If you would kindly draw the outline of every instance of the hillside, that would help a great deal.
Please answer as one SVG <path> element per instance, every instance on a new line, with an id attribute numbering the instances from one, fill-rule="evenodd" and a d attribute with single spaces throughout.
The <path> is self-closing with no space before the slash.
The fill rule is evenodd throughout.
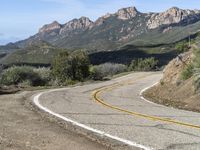
<path id="1" fill-rule="evenodd" d="M 59 52 L 64 51 L 64 49 L 58 48 L 51 45 L 45 42 L 39 41 L 41 42 L 35 43 L 33 43 L 26 47 L 27 48 L 22 48 L 15 51 L 6 55 L 6 56 L 1 59 L 0 58 L 0 63 L 6 65 L 18 64 L 20 65 L 24 64 L 31 65 L 46 65 L 51 63 L 53 59 L 53 57 L 59 53 Z"/>
<path id="2" fill-rule="evenodd" d="M 166 67 L 164 71 L 164 75 L 163 78 L 158 85 L 145 92 L 145 97 L 157 103 L 167 105 L 165 106 L 170 106 L 183 109 L 200 112 L 200 103 L 199 98 L 200 100 L 199 83 L 199 66 L 197 66 L 197 60 L 199 60 L 199 56 L 196 51 L 200 52 L 199 51 L 200 47 L 199 46 L 200 41 L 198 40 L 192 47 L 189 51 L 180 55 L 176 58 L 171 61 Z"/>
<path id="3" fill-rule="evenodd" d="M 123 45 L 132 44 L 138 46 L 145 46 L 163 44 L 167 44 L 179 41 L 185 38 L 190 34 L 195 34 L 199 30 L 200 20 L 200 10 L 185 10 L 174 7 L 164 12 L 158 13 L 144 13 L 140 12 L 134 7 L 119 9 L 115 14 L 107 14 L 99 18 L 94 22 L 86 17 L 82 17 L 78 19 L 74 19 L 64 24 L 60 24 L 56 21 L 50 24 L 45 25 L 41 28 L 40 28 L 38 33 L 31 37 L 22 41 L 17 42 L 16 45 L 20 47 L 24 47 L 33 42 L 38 41 L 45 41 L 55 46 L 60 47 L 74 49 L 79 48 L 96 51 L 109 50 L 116 49 Z"/>

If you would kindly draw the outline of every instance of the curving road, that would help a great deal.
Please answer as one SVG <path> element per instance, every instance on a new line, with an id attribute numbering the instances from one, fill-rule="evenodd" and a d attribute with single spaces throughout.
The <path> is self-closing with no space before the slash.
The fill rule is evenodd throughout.
<path id="1" fill-rule="evenodd" d="M 121 143 L 129 145 L 128 149 L 144 149 L 148 150 L 152 149 L 159 150 L 196 150 L 200 149 L 200 114 L 166 107 L 148 102 L 140 96 L 140 92 L 145 88 L 150 86 L 156 82 L 158 82 L 162 76 L 160 72 L 155 73 L 149 72 L 147 73 L 133 73 L 126 76 L 114 79 L 109 81 L 70 88 L 49 91 L 41 93 L 34 98 L 35 103 L 42 109 L 50 113 L 67 121 L 75 121 L 75 125 L 81 126 L 87 130 L 91 130 L 109 138 L 120 141 Z M 123 149 L 120 144 L 115 146 L 116 149 Z"/>

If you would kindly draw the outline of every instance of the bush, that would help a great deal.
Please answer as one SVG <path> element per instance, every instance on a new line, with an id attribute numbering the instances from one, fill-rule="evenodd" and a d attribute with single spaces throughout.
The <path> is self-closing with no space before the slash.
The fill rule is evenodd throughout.
<path id="1" fill-rule="evenodd" d="M 200 91 L 200 69 L 197 69 L 194 77 L 194 82 L 193 83 L 196 91 Z"/>
<path id="2" fill-rule="evenodd" d="M 194 67 L 196 68 L 200 68 L 200 49 L 195 49 L 194 52 L 194 57 L 195 55 L 194 62 Z"/>
<path id="3" fill-rule="evenodd" d="M 156 69 L 157 63 L 158 65 L 158 60 L 154 59 L 156 58 L 150 57 L 152 58 L 141 59 L 143 58 L 133 60 L 129 66 L 129 70 L 132 71 L 150 71 L 154 69 Z"/>
<path id="4" fill-rule="evenodd" d="M 25 81 L 29 81 L 32 86 L 36 86 L 41 84 L 41 79 L 38 74 L 33 71 L 33 67 L 23 66 L 19 67 L 16 66 L 9 68 L 3 71 L 0 78 L 0 83 L 4 85 L 17 85 Z"/>
<path id="5" fill-rule="evenodd" d="M 112 76 L 116 74 L 121 73 L 127 71 L 127 66 L 122 64 L 104 63 L 106 64 L 96 65 L 98 66 L 93 66 L 91 69 L 92 78 L 95 80 L 101 80 L 105 77 Z"/>
<path id="6" fill-rule="evenodd" d="M 188 64 L 190 65 L 187 65 L 184 69 L 181 74 L 181 79 L 186 80 L 192 77 L 193 75 L 193 69 L 194 69 L 192 64 Z"/>
<path id="7" fill-rule="evenodd" d="M 183 53 L 189 50 L 188 42 L 187 41 L 184 41 L 177 43 L 175 47 L 176 49 L 177 50 L 181 53 Z"/>
<path id="8" fill-rule="evenodd" d="M 68 79 L 69 80 L 73 80 L 82 81 L 89 76 L 89 67 L 90 65 L 88 56 L 84 52 L 80 51 L 76 52 L 69 54 L 66 52 L 61 53 L 56 57 L 55 58 L 52 67 L 53 68 L 52 73 L 55 79 L 56 79 L 61 83 L 66 83 Z"/>
<path id="9" fill-rule="evenodd" d="M 43 85 L 49 85 L 49 84 L 51 80 L 51 70 L 52 69 L 43 67 L 41 68 L 34 68 L 34 70 L 33 71 L 38 74 L 38 75 L 43 83 Z"/>

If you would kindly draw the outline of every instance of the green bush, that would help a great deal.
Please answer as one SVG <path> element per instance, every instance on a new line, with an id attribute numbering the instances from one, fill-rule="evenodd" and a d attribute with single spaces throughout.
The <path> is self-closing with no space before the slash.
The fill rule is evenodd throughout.
<path id="1" fill-rule="evenodd" d="M 181 74 L 181 79 L 186 80 L 192 77 L 194 72 L 193 71 L 194 69 L 192 64 L 190 64 L 186 66 L 183 70 Z"/>
<path id="2" fill-rule="evenodd" d="M 61 84 L 66 83 L 67 83 L 67 80 L 83 81 L 85 79 L 89 76 L 89 68 L 90 64 L 88 56 L 84 52 L 80 51 L 79 51 L 69 54 L 66 52 L 61 53 L 56 57 L 55 58 L 52 67 L 52 73 L 55 79 L 59 81 Z"/>
<path id="3" fill-rule="evenodd" d="M 194 78 L 194 82 L 193 83 L 196 91 L 200 91 L 200 69 L 196 70 L 197 72 L 195 74 Z"/>
<path id="4" fill-rule="evenodd" d="M 196 68 L 200 68 L 200 49 L 195 49 L 194 51 L 194 55 L 195 57 L 193 61 L 194 63 L 194 67 Z"/>
<path id="5" fill-rule="evenodd" d="M 3 71 L 0 78 L 0 83 L 4 85 L 18 85 L 23 82 L 25 81 L 29 81 L 32 86 L 42 85 L 42 81 L 38 74 L 33 71 L 33 67 L 23 66 L 19 67 L 15 66 L 10 68 L 9 68 Z"/>
<path id="6" fill-rule="evenodd" d="M 94 80 L 101 80 L 106 77 L 115 75 L 116 74 L 117 74 L 127 71 L 127 66 L 122 64 L 106 63 L 104 64 L 99 65 L 95 66 L 92 66 L 90 72 L 91 70 L 91 75 Z"/>
<path id="7" fill-rule="evenodd" d="M 184 41 L 177 43 L 175 47 L 176 49 L 177 50 L 181 53 L 183 53 L 189 50 L 188 42 L 187 41 Z"/>
<path id="8" fill-rule="evenodd" d="M 43 83 L 43 85 L 49 85 L 52 77 L 51 74 L 51 69 L 50 68 L 42 67 L 40 68 L 34 68 L 34 70 L 33 71 L 38 74 L 38 75 Z"/>
<path id="9" fill-rule="evenodd" d="M 154 69 L 156 69 L 157 63 L 158 65 L 158 60 L 156 60 L 156 59 L 152 57 L 150 58 L 143 59 L 141 58 L 133 60 L 129 66 L 129 71 L 150 71 Z"/>

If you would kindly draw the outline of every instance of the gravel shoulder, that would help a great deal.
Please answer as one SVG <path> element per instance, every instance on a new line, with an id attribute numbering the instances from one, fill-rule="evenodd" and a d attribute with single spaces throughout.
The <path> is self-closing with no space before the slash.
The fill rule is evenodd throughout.
<path id="1" fill-rule="evenodd" d="M 58 124 L 52 119 L 47 118 L 36 110 L 35 108 L 30 105 L 26 98 L 31 96 L 35 92 L 24 92 L 20 94 L 2 95 L 0 98 L 0 149 L 5 150 L 30 150 L 28 149 L 35 150 L 67 150 L 65 149 L 74 150 L 102 150 L 109 149 L 101 145 L 96 142 L 92 141 L 85 137 L 65 129 Z"/>

